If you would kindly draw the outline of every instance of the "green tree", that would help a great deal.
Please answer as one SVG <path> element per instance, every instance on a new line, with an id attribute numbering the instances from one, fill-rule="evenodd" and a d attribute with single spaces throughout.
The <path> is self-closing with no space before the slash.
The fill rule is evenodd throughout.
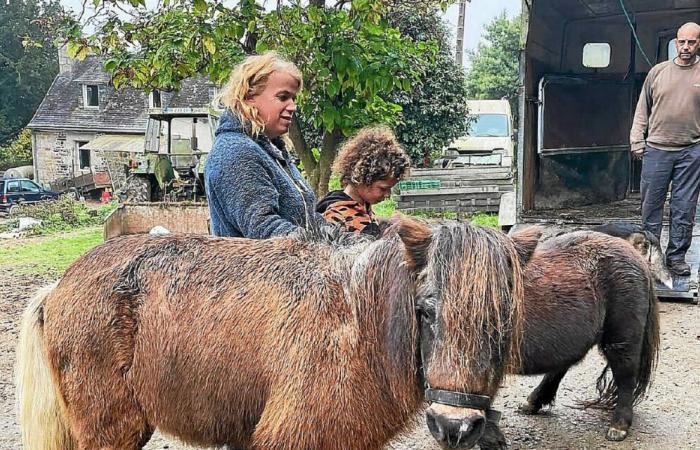
<path id="1" fill-rule="evenodd" d="M 156 10 L 150 11 L 144 7 L 144 0 L 92 0 L 98 9 L 94 16 L 101 24 L 93 36 L 84 36 L 77 21 L 67 28 L 69 54 L 82 58 L 92 51 L 107 57 L 105 68 L 112 73 L 115 86 L 126 84 L 140 88 L 176 87 L 183 78 L 202 73 L 219 83 L 225 80 L 233 65 L 246 54 L 257 53 L 270 49 L 279 51 L 298 65 L 304 77 L 304 88 L 299 97 L 300 110 L 313 133 L 303 133 L 299 121 L 293 123 L 290 136 L 315 190 L 320 196 L 327 191 L 330 171 L 340 140 L 362 126 L 371 123 L 397 124 L 401 107 L 388 99 L 394 90 L 408 90 L 420 78 L 419 62 L 434 57 L 434 47 L 423 42 L 415 42 L 387 23 L 386 16 L 395 5 L 384 0 L 336 0 L 329 2 L 322 0 L 279 2 L 274 10 L 268 11 L 252 0 L 242 0 L 232 7 L 220 1 L 194 0 L 163 0 Z M 416 8 L 446 6 L 446 0 L 410 0 Z M 112 13 L 114 7 L 134 6 L 134 13 L 126 20 Z M 318 145 L 307 136 L 318 136 Z"/>
<path id="2" fill-rule="evenodd" d="M 467 74 L 467 89 L 470 99 L 496 99 L 507 98 L 511 103 L 512 112 L 517 112 L 517 99 L 519 87 L 519 58 L 521 47 L 522 18 L 518 16 L 510 20 L 504 12 L 486 25 L 482 40 L 475 51 L 470 54 L 471 62 L 471 68 Z"/>
<path id="3" fill-rule="evenodd" d="M 58 71 L 58 64 L 56 50 L 53 45 L 57 30 L 63 18 L 63 10 L 57 0 L 3 0 L 0 10 L 0 99 L 0 145 L 15 136 L 29 121 L 40 103 Z"/>
<path id="4" fill-rule="evenodd" d="M 18 133 L 15 138 L 8 140 L 5 145 L 0 145 L 0 170 L 4 170 L 13 167 L 26 165 L 30 165 L 32 161 L 31 131 L 25 128 Z"/>
<path id="5" fill-rule="evenodd" d="M 430 166 L 433 158 L 446 144 L 467 132 L 467 96 L 464 70 L 455 63 L 450 44 L 451 37 L 440 17 L 437 10 L 419 11 L 410 7 L 401 7 L 390 14 L 390 23 L 399 28 L 403 34 L 419 42 L 436 43 L 438 50 L 435 59 L 422 61 L 420 82 L 415 83 L 411 91 L 397 93 L 392 100 L 402 106 L 403 121 L 396 127 L 397 137 L 410 155 L 415 165 Z"/>

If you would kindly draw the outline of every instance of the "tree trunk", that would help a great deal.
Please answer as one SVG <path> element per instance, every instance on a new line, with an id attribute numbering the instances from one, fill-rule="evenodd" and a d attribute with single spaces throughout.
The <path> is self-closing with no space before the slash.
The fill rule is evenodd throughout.
<path id="1" fill-rule="evenodd" d="M 312 152 L 307 143 L 304 137 L 297 117 L 295 116 L 292 121 L 288 135 L 293 144 L 294 148 L 304 167 L 305 176 L 307 177 L 311 186 L 314 187 L 318 180 L 314 183 L 314 173 L 317 173 L 317 168 L 318 164 L 315 159 Z"/>
<path id="2" fill-rule="evenodd" d="M 319 161 L 315 172 L 317 172 L 317 183 L 313 185 L 318 199 L 322 197 L 327 193 L 331 174 L 332 165 L 336 156 L 338 143 L 340 142 L 341 134 L 339 131 L 330 132 L 326 131 L 323 137 Z"/>

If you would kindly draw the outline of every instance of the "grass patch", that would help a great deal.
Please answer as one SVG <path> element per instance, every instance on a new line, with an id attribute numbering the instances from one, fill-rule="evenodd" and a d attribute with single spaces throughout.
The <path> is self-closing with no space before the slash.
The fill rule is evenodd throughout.
<path id="1" fill-rule="evenodd" d="M 28 217 L 40 220 L 41 224 L 30 227 L 27 231 L 34 235 L 45 235 L 54 233 L 71 231 L 77 228 L 95 226 L 103 224 L 110 212 L 117 208 L 117 202 L 111 202 L 94 209 L 88 207 L 85 203 L 73 199 L 69 196 L 64 195 L 55 200 L 17 206 L 17 211 L 12 214 L 16 217 Z"/>
<path id="2" fill-rule="evenodd" d="M 60 276 L 68 266 L 84 253 L 103 242 L 103 230 L 101 226 L 83 228 L 72 232 L 57 233 L 46 236 L 16 240 L 10 240 L 0 241 L 0 270 L 10 270 L 16 273 L 27 273 L 47 275 L 54 277 Z"/>
<path id="3" fill-rule="evenodd" d="M 466 219 L 476 225 L 498 228 L 498 214 L 478 213 L 470 217 L 450 211 L 446 212 L 421 212 L 406 214 L 404 215 L 425 219 Z M 392 198 L 388 198 L 380 203 L 376 204 L 372 208 L 376 216 L 386 218 L 391 217 L 396 211 L 396 203 Z"/>
<path id="4" fill-rule="evenodd" d="M 372 209 L 376 216 L 386 218 L 391 217 L 395 213 L 396 209 L 396 203 L 392 198 L 388 198 L 383 201 L 372 206 Z"/>
<path id="5" fill-rule="evenodd" d="M 497 228 L 499 227 L 498 222 L 498 215 L 482 213 L 478 213 L 469 219 L 472 223 L 477 225 L 490 227 Z"/>

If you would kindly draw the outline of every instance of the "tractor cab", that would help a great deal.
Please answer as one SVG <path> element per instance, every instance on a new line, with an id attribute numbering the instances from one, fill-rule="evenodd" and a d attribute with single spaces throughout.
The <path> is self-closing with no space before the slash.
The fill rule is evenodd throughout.
<path id="1" fill-rule="evenodd" d="M 136 201 L 169 200 L 175 201 L 182 200 L 196 201 L 205 199 L 203 174 L 207 156 L 213 145 L 215 131 L 218 124 L 219 112 L 209 108 L 155 108 L 150 110 L 146 131 L 144 153 L 131 161 L 127 189 L 127 198 Z"/>

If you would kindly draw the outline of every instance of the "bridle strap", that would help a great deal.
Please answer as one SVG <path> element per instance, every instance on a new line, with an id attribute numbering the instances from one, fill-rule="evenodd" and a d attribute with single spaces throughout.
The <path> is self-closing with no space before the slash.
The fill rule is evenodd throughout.
<path id="1" fill-rule="evenodd" d="M 471 394 L 453 391 L 442 390 L 440 389 L 427 388 L 425 391 L 425 396 L 428 401 L 461 408 L 469 408 L 483 410 L 488 410 L 491 402 L 490 397 L 482 395 Z"/>
<path id="2" fill-rule="evenodd" d="M 418 344 L 416 350 L 416 354 L 419 384 L 424 388 L 424 394 L 427 401 L 434 403 L 439 403 L 449 406 L 482 410 L 485 412 L 485 417 L 488 422 L 498 425 L 501 417 L 501 412 L 490 408 L 491 402 L 491 398 L 488 396 L 436 389 L 428 387 L 425 373 L 424 360 L 421 349 L 421 335 L 420 331 L 421 325 L 421 320 L 420 313 L 416 315 L 419 330 L 418 335 Z"/>

